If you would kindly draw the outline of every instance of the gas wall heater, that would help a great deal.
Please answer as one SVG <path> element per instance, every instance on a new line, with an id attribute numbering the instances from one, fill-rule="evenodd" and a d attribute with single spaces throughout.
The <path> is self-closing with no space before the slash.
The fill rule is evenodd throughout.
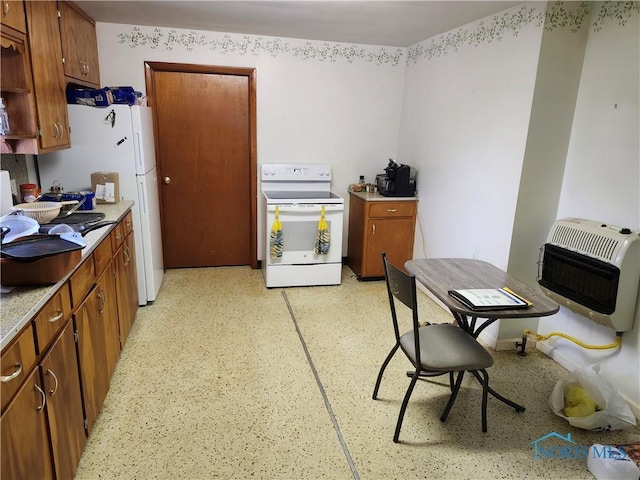
<path id="1" fill-rule="evenodd" d="M 547 243 L 540 249 L 538 265 L 538 282 L 545 293 L 561 304 L 601 325 L 619 332 L 632 330 L 634 320 L 640 280 L 640 232 L 579 218 L 566 218 L 554 222 L 547 239 Z"/>

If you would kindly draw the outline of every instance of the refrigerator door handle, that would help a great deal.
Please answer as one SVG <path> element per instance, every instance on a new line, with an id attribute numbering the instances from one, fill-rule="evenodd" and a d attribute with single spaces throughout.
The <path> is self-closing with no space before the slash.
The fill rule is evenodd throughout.
<path id="1" fill-rule="evenodd" d="M 144 174 L 144 168 L 142 156 L 142 148 L 141 141 L 140 132 L 135 132 L 134 152 L 136 165 L 136 172 L 139 174 Z"/>
<path id="2" fill-rule="evenodd" d="M 143 217 L 148 215 L 147 196 L 147 190 L 145 180 L 141 178 L 138 181 L 139 188 L 138 189 L 139 193 L 138 198 L 139 196 L 140 208 L 140 213 Z"/>

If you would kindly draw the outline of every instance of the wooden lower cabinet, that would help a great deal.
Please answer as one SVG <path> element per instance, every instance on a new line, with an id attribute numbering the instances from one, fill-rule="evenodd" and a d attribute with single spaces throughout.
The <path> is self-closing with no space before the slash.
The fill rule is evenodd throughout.
<path id="1" fill-rule="evenodd" d="M 381 252 L 386 252 L 390 262 L 400 268 L 404 268 L 404 263 L 413 257 L 414 236 L 417 206 L 417 200 L 413 198 L 392 200 L 388 198 L 378 199 L 374 196 L 360 196 L 352 193 L 350 198 L 348 246 L 347 264 L 359 278 L 384 278 L 384 270 L 381 257 Z"/>
<path id="2" fill-rule="evenodd" d="M 1 478 L 15 480 L 30 480 L 34 479 L 45 480 L 54 478 L 51 459 L 46 412 L 46 397 L 40 383 L 38 370 L 34 369 L 22 386 L 13 401 L 0 419 L 1 442 Z"/>
<path id="3" fill-rule="evenodd" d="M 40 374 L 47 401 L 46 406 L 56 480 L 72 479 L 75 473 L 87 440 L 85 429 L 73 327 L 70 321 L 58 339 L 43 359 L 40 365 Z"/>
<path id="4" fill-rule="evenodd" d="M 133 324 L 139 305 L 136 264 L 134 234 L 135 233 L 131 232 L 117 251 L 113 261 L 116 263 L 116 279 L 118 318 L 120 334 L 120 343 L 122 348 Z"/>
<path id="5" fill-rule="evenodd" d="M 12 402 L 4 413 L 1 420 L 2 460 L 1 478 L 6 479 L 43 479 L 54 478 L 54 471 L 56 480 L 72 479 L 76 471 L 86 440 L 75 344 L 72 323 L 68 323 L 42 360 L 38 369 L 34 369 Z"/>
<path id="6" fill-rule="evenodd" d="M 77 347 L 80 369 L 80 374 L 88 433 L 92 430 L 109 388 L 110 380 L 119 356 L 120 348 L 118 330 L 114 270 L 110 264 L 98 278 L 94 286 L 75 312 L 74 317 L 74 323 L 78 338 Z"/>
<path id="7" fill-rule="evenodd" d="M 88 437 L 103 405 L 121 350 L 138 310 L 138 297 L 134 239 L 130 212 L 121 223 L 120 237 L 113 236 L 116 247 L 112 248 L 112 236 L 108 235 L 95 249 L 7 347 L 3 349 L 0 359 L 2 401 L 0 422 L 1 440 L 1 479 L 73 479 Z"/>

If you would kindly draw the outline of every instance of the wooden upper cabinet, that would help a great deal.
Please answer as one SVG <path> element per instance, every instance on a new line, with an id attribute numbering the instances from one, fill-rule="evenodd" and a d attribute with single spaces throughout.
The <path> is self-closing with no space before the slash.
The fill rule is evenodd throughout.
<path id="1" fill-rule="evenodd" d="M 64 63 L 64 72 L 69 82 L 91 87 L 100 88 L 100 83 L 96 30 L 94 21 L 75 5 L 69 2 L 58 2 L 60 33 Z"/>
<path id="2" fill-rule="evenodd" d="M 70 136 L 65 91 L 66 87 L 62 59 L 62 50 L 58 22 L 58 14 L 55 2 L 43 1 L 30 1 L 25 3 L 27 20 L 29 44 L 31 55 L 31 59 L 39 133 L 38 154 L 70 147 Z"/>
<path id="3" fill-rule="evenodd" d="M 1 1 L 1 7 L 0 20 L 2 24 L 10 27 L 22 33 L 26 33 L 26 25 L 24 7 L 23 1 Z"/>
<path id="4" fill-rule="evenodd" d="M 35 153 L 35 147 L 37 140 L 37 132 L 35 102 L 33 90 L 29 49 L 25 34 L 9 28 L 2 24 L 2 30 L 0 34 L 1 51 L 0 56 L 1 63 L 0 72 L 0 95 L 3 99 L 9 119 L 11 130 L 9 134 L 2 136 L 2 141 L 0 145 L 2 153 L 23 153 L 17 151 L 26 145 L 25 153 Z"/>

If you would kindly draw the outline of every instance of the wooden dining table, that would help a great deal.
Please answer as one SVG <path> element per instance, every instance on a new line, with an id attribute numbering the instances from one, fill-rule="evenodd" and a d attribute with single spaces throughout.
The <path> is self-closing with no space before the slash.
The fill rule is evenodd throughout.
<path id="1" fill-rule="evenodd" d="M 415 276 L 416 280 L 428 290 L 451 311 L 458 325 L 475 338 L 488 326 L 500 319 L 529 318 L 543 317 L 555 314 L 559 309 L 559 305 L 540 291 L 512 277 L 499 268 L 485 261 L 465 258 L 427 258 L 407 261 L 404 266 L 407 272 Z M 532 304 L 527 308 L 476 311 L 457 300 L 448 293 L 452 290 L 469 289 L 489 289 L 506 287 Z M 519 411 L 525 411 L 524 407 L 502 396 L 490 388 L 488 393 Z"/>

